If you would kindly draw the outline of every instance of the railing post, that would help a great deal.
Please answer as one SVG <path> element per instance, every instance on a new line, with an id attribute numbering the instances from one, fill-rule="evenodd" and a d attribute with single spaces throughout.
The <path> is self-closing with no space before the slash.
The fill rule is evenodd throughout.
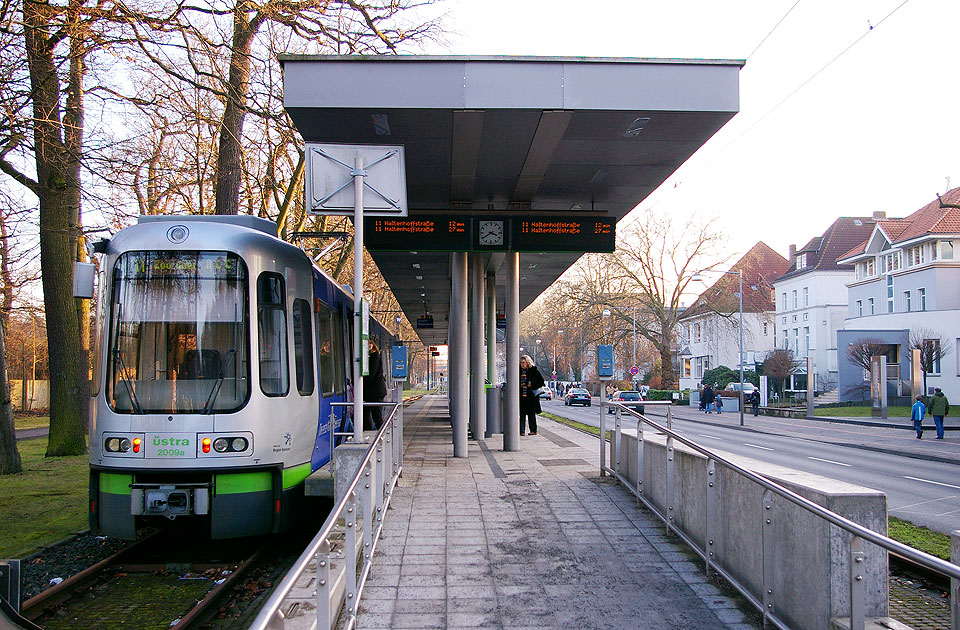
<path id="1" fill-rule="evenodd" d="M 638 420 L 637 427 L 637 440 L 636 455 L 637 475 L 636 490 L 638 495 L 643 495 L 643 467 L 644 453 L 642 420 Z"/>
<path id="2" fill-rule="evenodd" d="M 402 468 L 403 458 L 403 435 L 404 409 L 402 397 L 402 385 L 397 385 L 397 402 L 398 406 L 393 429 L 394 433 L 394 460 L 398 471 Z"/>
<path id="3" fill-rule="evenodd" d="M 672 405 L 667 407 L 667 428 L 671 430 L 673 429 L 672 424 Z"/>
<path id="4" fill-rule="evenodd" d="M 356 554 L 357 536 L 356 501 L 357 493 L 353 490 L 346 505 L 345 524 L 345 543 L 343 557 L 345 568 L 345 606 L 348 617 L 357 613 L 357 603 L 356 599 L 357 587 Z"/>
<path id="5" fill-rule="evenodd" d="M 601 399 L 599 407 L 600 411 L 599 429 L 600 431 L 600 475 L 602 477 L 606 476 L 606 424 L 605 419 L 606 411 L 601 391 Z"/>
<path id="6" fill-rule="evenodd" d="M 951 577 L 951 613 L 952 623 L 951 628 L 956 629 L 960 629 L 960 580 Z M 954 564 L 960 564 L 960 530 L 954 530 L 951 535 L 951 552 L 950 561 Z"/>
<path id="7" fill-rule="evenodd" d="M 362 519 L 362 557 L 364 561 L 370 559 L 370 551 L 372 544 L 373 507 L 374 503 L 373 499 L 375 468 L 375 462 L 370 460 L 364 471 L 362 484 L 363 488 L 361 492 L 361 501 L 362 507 L 360 515 Z"/>
<path id="8" fill-rule="evenodd" d="M 621 413 L 622 409 L 619 405 L 615 411 L 615 431 L 614 444 L 615 452 L 614 469 L 619 477 L 621 473 L 621 457 L 622 417 Z"/>
<path id="9" fill-rule="evenodd" d="M 673 437 L 668 435 L 666 441 L 666 482 L 667 526 L 668 530 L 674 529 L 675 486 L 675 471 L 674 462 L 675 458 Z"/>
<path id="10" fill-rule="evenodd" d="M 774 614 L 774 580 L 776 555 L 774 551 L 774 531 L 772 493 L 770 489 L 765 489 L 762 496 L 762 508 L 761 512 L 762 518 L 762 563 L 763 567 L 762 584 L 762 597 L 764 621 L 764 628 L 773 627 L 768 617 Z"/>
<path id="11" fill-rule="evenodd" d="M 330 580 L 330 564 L 329 541 L 325 540 L 321 544 L 317 557 L 317 626 L 318 630 L 329 630 L 332 626 L 332 620 L 330 600 L 330 593 L 331 589 Z"/>
<path id="12" fill-rule="evenodd" d="M 865 557 L 863 539 L 858 536 L 854 535 L 850 542 L 849 574 L 850 584 L 850 630 L 864 630 L 865 624 L 865 602 L 864 563 Z"/>
<path id="13" fill-rule="evenodd" d="M 710 457 L 707 461 L 706 513 L 704 554 L 706 563 L 706 569 L 708 576 L 711 572 L 711 568 L 716 558 L 716 552 L 718 548 L 716 544 L 716 539 L 719 528 L 719 477 L 716 471 L 716 462 Z"/>
<path id="14" fill-rule="evenodd" d="M 374 527 L 374 531 L 377 525 L 382 521 L 383 517 L 384 479 L 384 442 L 386 434 L 385 431 L 384 438 L 379 441 L 377 445 L 376 462 L 376 482 L 374 488 L 374 494 L 376 509 L 376 517 Z"/>
<path id="15" fill-rule="evenodd" d="M 385 460 L 384 471 L 384 475 L 383 479 L 385 484 L 382 491 L 385 496 L 389 496 L 390 492 L 390 487 L 395 471 L 394 467 L 393 446 L 393 430 L 396 416 L 394 416 L 394 420 L 391 423 L 390 429 L 384 434 L 384 454 Z"/>

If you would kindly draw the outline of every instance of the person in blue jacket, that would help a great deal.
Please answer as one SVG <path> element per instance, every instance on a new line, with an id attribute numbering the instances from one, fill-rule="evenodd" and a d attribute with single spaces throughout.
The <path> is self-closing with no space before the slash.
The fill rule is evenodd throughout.
<path id="1" fill-rule="evenodd" d="M 922 421 L 925 415 L 926 408 L 922 400 L 922 396 L 918 394 L 915 398 L 916 401 L 912 407 L 911 413 L 911 417 L 913 421 L 914 428 L 917 432 L 916 439 L 922 439 Z"/>

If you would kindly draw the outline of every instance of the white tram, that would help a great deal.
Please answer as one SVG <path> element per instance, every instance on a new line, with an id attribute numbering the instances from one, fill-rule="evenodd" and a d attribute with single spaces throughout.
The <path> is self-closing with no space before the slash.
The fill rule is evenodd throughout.
<path id="1" fill-rule="evenodd" d="M 346 409 L 330 403 L 350 400 L 350 358 L 352 354 L 352 296 L 314 266 L 301 250 L 277 238 L 275 223 L 250 216 L 142 216 L 139 223 L 96 245 L 101 259 L 90 431 L 90 528 L 95 532 L 121 538 L 134 538 L 137 527 L 148 522 L 190 524 L 209 532 L 213 539 L 279 532 L 291 526 L 302 502 L 304 478 L 331 460 L 335 432 L 344 431 Z M 369 331 L 383 349 L 393 341 L 374 320 Z"/>

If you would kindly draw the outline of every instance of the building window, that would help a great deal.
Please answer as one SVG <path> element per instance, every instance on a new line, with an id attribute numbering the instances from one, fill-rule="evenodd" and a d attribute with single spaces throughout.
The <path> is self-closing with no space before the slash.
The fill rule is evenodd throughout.
<path id="1" fill-rule="evenodd" d="M 955 355 L 957 358 L 957 375 L 960 376 L 960 338 L 956 338 L 956 348 Z"/>
<path id="2" fill-rule="evenodd" d="M 912 247 L 907 250 L 908 263 L 910 266 L 919 265 L 924 262 L 924 248 L 921 244 L 917 246 Z"/>
<path id="3" fill-rule="evenodd" d="M 696 323 L 694 327 L 695 335 L 695 342 L 699 343 L 701 341 L 702 337 L 702 330 L 701 325 L 700 323 Z"/>
<path id="4" fill-rule="evenodd" d="M 906 313 L 911 311 L 911 291 L 904 291 L 904 304 Z"/>
<path id="5" fill-rule="evenodd" d="M 862 300 L 858 300 L 856 301 L 856 305 L 857 315 L 858 317 L 863 315 L 863 307 Z"/>
<path id="6" fill-rule="evenodd" d="M 803 321 L 808 321 L 809 319 L 809 313 L 804 313 L 803 316 Z"/>
<path id="7" fill-rule="evenodd" d="M 795 322 L 797 322 L 797 316 L 795 313 L 792 317 L 792 321 Z"/>
<path id="8" fill-rule="evenodd" d="M 947 240 L 940 242 L 940 248 L 941 258 L 947 260 L 952 260 L 954 256 L 954 248 L 953 241 Z"/>
<path id="9" fill-rule="evenodd" d="M 781 310 L 787 310 L 787 299 L 786 292 L 781 293 Z"/>
<path id="10" fill-rule="evenodd" d="M 687 358 L 683 360 L 683 367 L 684 377 L 689 378 L 691 375 L 691 359 Z"/>
<path id="11" fill-rule="evenodd" d="M 894 313 L 894 297 L 893 276 L 887 276 L 887 313 Z"/>
<path id="12" fill-rule="evenodd" d="M 793 329 L 794 345 L 794 353 L 799 355 L 799 331 L 798 327 Z"/>
<path id="13" fill-rule="evenodd" d="M 783 349 L 787 349 L 789 348 L 788 339 L 788 332 L 786 328 L 783 331 L 783 339 L 782 343 Z"/>
<path id="14" fill-rule="evenodd" d="M 798 308 L 798 292 L 794 289 L 792 292 L 792 301 L 793 307 L 794 309 Z"/>
<path id="15" fill-rule="evenodd" d="M 875 303 L 874 298 L 870 298 L 868 299 L 870 315 L 874 315 L 875 313 Z"/>
<path id="16" fill-rule="evenodd" d="M 801 254 L 796 256 L 796 268 L 801 269 L 806 268 L 807 264 L 807 258 L 806 254 Z"/>
<path id="17" fill-rule="evenodd" d="M 810 348 L 810 327 L 804 327 L 805 347 L 805 356 L 809 356 Z"/>
<path id="18" fill-rule="evenodd" d="M 935 375 L 939 375 L 941 371 L 941 364 L 940 357 L 941 353 L 940 348 L 940 339 L 923 339 L 924 353 L 927 357 L 933 357 L 934 360 L 929 371 L 925 370 L 928 374 Z"/>
<path id="19" fill-rule="evenodd" d="M 937 260 L 938 256 L 938 244 L 935 240 L 934 242 L 930 243 L 930 260 L 932 261 Z"/>
<path id="20" fill-rule="evenodd" d="M 768 325 L 765 321 L 763 324 L 763 334 L 764 336 L 768 336 Z"/>
<path id="21" fill-rule="evenodd" d="M 925 288 L 920 288 L 916 291 L 918 292 L 919 310 L 922 311 L 926 311 L 926 295 Z"/>
<path id="22" fill-rule="evenodd" d="M 875 273 L 875 260 L 871 258 L 865 262 L 865 267 L 866 277 L 872 277 Z"/>
<path id="23" fill-rule="evenodd" d="M 782 323 L 785 324 L 787 323 L 787 317 L 783 317 L 782 319 Z"/>
<path id="24" fill-rule="evenodd" d="M 810 306 L 809 305 L 809 292 L 807 287 L 803 287 L 803 303 L 804 307 Z"/>

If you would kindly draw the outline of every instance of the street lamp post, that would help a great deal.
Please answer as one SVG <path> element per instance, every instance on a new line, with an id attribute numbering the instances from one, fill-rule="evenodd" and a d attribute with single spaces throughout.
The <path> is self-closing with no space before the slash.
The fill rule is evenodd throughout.
<path id="1" fill-rule="evenodd" d="M 628 310 L 632 309 L 633 342 L 633 359 L 632 366 L 637 366 L 636 353 L 637 342 L 636 333 L 636 307 L 623 307 L 611 306 L 604 309 L 603 314 L 604 317 L 609 317 L 611 314 L 610 308 L 624 310 Z"/>
<path id="2" fill-rule="evenodd" d="M 743 361 L 744 363 L 743 342 L 743 294 L 742 269 L 725 271 L 719 272 L 725 274 L 734 274 L 738 275 L 739 285 L 739 354 L 738 358 L 739 368 L 739 402 L 740 426 L 744 426 L 744 395 L 743 390 L 744 378 Z M 702 277 L 699 273 L 695 273 L 691 278 L 692 281 L 702 281 Z"/>

